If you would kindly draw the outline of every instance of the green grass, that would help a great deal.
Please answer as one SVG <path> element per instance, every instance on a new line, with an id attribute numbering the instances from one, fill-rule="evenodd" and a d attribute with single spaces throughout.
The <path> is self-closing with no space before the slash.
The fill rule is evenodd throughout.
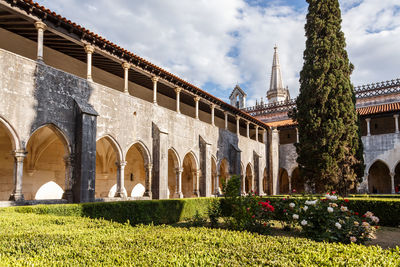
<path id="1" fill-rule="evenodd" d="M 94 219 L 72 216 L 42 215 L 31 213 L 20 213 L 10 210 L 2 209 L 0 213 L 0 266 L 80 266 L 84 265 L 95 266 L 167 266 L 171 265 L 190 266 L 220 265 L 227 266 L 262 265 L 289 266 L 317 266 L 324 265 L 347 266 L 400 266 L 400 250 L 384 250 L 379 247 L 371 246 L 317 243 L 303 238 L 263 236 L 246 232 L 237 232 L 219 229 L 195 228 L 183 228 L 168 226 L 139 225 L 135 226 L 99 219 Z"/>

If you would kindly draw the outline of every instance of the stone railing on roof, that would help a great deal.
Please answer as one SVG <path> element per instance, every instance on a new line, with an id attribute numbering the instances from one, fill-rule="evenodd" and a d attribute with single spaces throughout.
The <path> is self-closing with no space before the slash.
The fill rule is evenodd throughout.
<path id="1" fill-rule="evenodd" d="M 355 90 L 356 98 L 361 99 L 359 98 L 364 98 L 383 95 L 395 93 L 399 93 L 400 91 L 400 79 L 394 79 L 394 80 L 375 83 L 364 85 L 358 86 L 354 88 Z"/>
<path id="2" fill-rule="evenodd" d="M 365 98 L 396 93 L 400 93 L 400 79 L 395 79 L 393 80 L 380 82 L 354 87 L 356 98 L 357 99 Z M 253 116 L 257 116 L 276 113 L 282 112 L 286 112 L 293 109 L 296 105 L 296 98 L 287 101 L 273 102 L 275 103 L 258 104 L 254 106 L 248 107 L 242 110 L 248 113 Z"/>

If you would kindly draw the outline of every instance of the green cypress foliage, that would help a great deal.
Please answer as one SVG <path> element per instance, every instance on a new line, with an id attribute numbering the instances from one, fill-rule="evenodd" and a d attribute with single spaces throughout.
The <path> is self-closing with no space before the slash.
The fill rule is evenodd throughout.
<path id="1" fill-rule="evenodd" d="M 354 89 L 350 81 L 350 76 L 354 66 L 349 61 L 345 46 L 345 38 L 341 28 L 341 13 L 338 0 L 307 0 L 309 5 L 305 30 L 307 39 L 304 54 L 304 64 L 300 76 L 300 93 L 297 99 L 297 106 L 290 115 L 298 123 L 299 135 L 299 142 L 296 146 L 301 175 L 306 179 L 312 188 L 319 192 L 326 190 L 335 190 L 345 195 L 357 185 L 357 175 L 362 167 L 362 151 L 357 115 L 355 107 L 355 98 Z"/>

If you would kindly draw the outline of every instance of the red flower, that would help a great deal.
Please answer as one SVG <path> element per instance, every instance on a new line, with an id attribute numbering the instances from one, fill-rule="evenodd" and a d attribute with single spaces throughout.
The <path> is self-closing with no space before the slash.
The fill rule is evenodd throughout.
<path id="1" fill-rule="evenodd" d="M 348 199 L 344 199 L 344 200 L 347 204 L 349 201 Z"/>
<path id="2" fill-rule="evenodd" d="M 375 226 L 376 229 L 379 229 L 379 226 Z"/>
<path id="3" fill-rule="evenodd" d="M 255 215 L 252 215 L 252 218 L 255 218 Z"/>
<path id="4" fill-rule="evenodd" d="M 364 218 L 367 216 L 365 214 L 361 216 Z"/>
<path id="5" fill-rule="evenodd" d="M 267 225 L 266 223 L 263 224 L 265 228 Z"/>
<path id="6" fill-rule="evenodd" d="M 359 215 L 359 213 L 358 212 L 354 212 L 354 215 Z"/>
<path id="7" fill-rule="evenodd" d="M 285 209 L 283 210 L 284 214 L 287 210 Z"/>
<path id="8" fill-rule="evenodd" d="M 334 195 L 335 193 L 336 195 L 336 191 L 335 191 L 330 192 Z"/>
<path id="9" fill-rule="evenodd" d="M 295 193 L 296 191 L 296 189 L 293 189 L 292 192 Z"/>

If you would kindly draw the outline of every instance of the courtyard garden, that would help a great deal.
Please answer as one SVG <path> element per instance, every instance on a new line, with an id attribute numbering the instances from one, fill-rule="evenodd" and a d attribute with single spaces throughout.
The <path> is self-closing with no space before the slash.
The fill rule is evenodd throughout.
<path id="1" fill-rule="evenodd" d="M 0 210 L 0 266 L 80 266 L 84 265 L 97 266 L 200 266 L 217 265 L 226 266 L 263 265 L 288 266 L 400 266 L 400 215 L 400 198 L 379 198 L 357 197 L 341 198 L 332 193 L 318 196 L 277 196 L 264 198 L 250 194 L 244 197 L 237 194 L 237 184 L 240 179 L 232 177 L 225 188 L 225 196 L 221 198 L 210 198 L 134 201 L 56 205 L 44 205 L 4 208 Z"/>
<path id="2" fill-rule="evenodd" d="M 205 265 L 239 266 L 252 265 L 296 266 L 301 265 L 315 266 L 320 265 L 351 266 L 398 266 L 400 262 L 400 249 L 383 249 L 378 246 L 368 246 L 353 244 L 349 244 L 317 242 L 304 238 L 283 236 L 263 235 L 246 231 L 234 231 L 223 229 L 214 229 L 203 227 L 188 227 L 165 225 L 132 225 L 128 223 L 120 223 L 102 219 L 96 219 L 73 216 L 63 216 L 51 214 L 22 213 L 12 209 L 3 209 L 0 213 L 0 265 L 17 266 L 78 266 L 82 265 L 101 266 L 155 266 L 178 265 L 184 266 Z"/>

